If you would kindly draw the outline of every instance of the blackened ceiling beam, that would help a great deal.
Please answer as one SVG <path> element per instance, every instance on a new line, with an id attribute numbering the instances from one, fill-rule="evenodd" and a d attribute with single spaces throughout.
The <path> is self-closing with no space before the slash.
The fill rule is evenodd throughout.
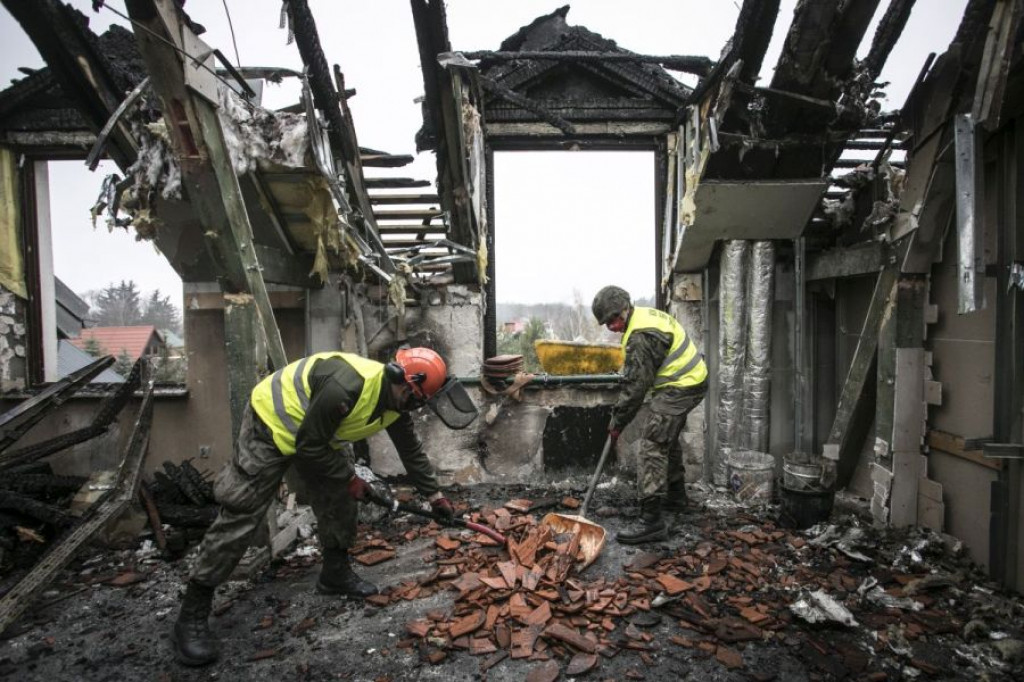
<path id="1" fill-rule="evenodd" d="M 839 79 L 846 80 L 852 75 L 857 52 L 869 25 L 877 10 L 881 0 L 858 0 L 846 4 L 841 10 L 837 20 L 831 49 L 825 62 L 826 72 Z M 894 0 L 881 23 L 886 24 L 886 19 L 893 10 L 894 5 L 902 3 L 907 4 L 902 0 Z M 897 37 L 902 31 L 906 17 L 896 32 Z M 905 14 L 909 17 L 909 7 Z M 913 6 L 913 0 L 908 3 Z"/>
<path id="2" fill-rule="evenodd" d="M 88 29 L 86 16 L 57 0 L 37 0 L 30 2 L 19 0 L 2 0 L 5 7 L 20 24 L 52 71 L 65 94 L 74 102 L 93 132 L 99 132 L 127 93 L 115 82 L 109 63 L 99 51 L 94 34 Z M 125 169 L 135 161 L 137 147 L 127 128 L 119 123 L 110 135 L 107 152 L 121 168 Z"/>
<path id="3" fill-rule="evenodd" d="M 619 61 L 648 64 L 657 64 L 666 69 L 703 76 L 708 75 L 715 64 L 711 59 L 705 56 L 674 55 L 664 56 L 641 55 L 622 52 L 592 51 L 493 51 L 480 50 L 460 53 L 468 60 L 492 60 L 501 61 L 533 59 L 555 61 L 589 61 L 610 62 Z"/>
<path id="4" fill-rule="evenodd" d="M 892 0 L 876 30 L 869 53 L 865 59 L 864 64 L 869 78 L 873 80 L 878 77 L 896 43 L 901 35 L 905 27 L 916 0 Z"/>
<path id="5" fill-rule="evenodd" d="M 770 43 L 778 13 L 780 0 L 744 0 L 726 56 L 717 63 L 709 76 L 700 82 L 691 97 L 692 102 L 698 101 L 721 80 L 737 61 L 742 62 L 737 78 L 738 82 L 751 87 L 755 85 L 763 63 L 764 56 Z M 723 119 L 722 130 L 749 130 L 748 111 L 751 95 L 750 91 L 737 91 Z"/>

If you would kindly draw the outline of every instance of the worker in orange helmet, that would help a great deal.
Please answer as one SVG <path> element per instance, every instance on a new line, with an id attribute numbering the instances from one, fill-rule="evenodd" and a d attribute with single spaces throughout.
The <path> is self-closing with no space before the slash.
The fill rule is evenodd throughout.
<path id="1" fill-rule="evenodd" d="M 243 417 L 233 459 L 218 476 L 213 490 L 221 511 L 204 537 L 172 635 L 176 657 L 187 665 L 205 665 L 217 659 L 220 649 L 208 623 L 215 588 L 227 579 L 247 549 L 274 498 L 288 468 L 293 465 L 307 484 L 309 501 L 318 520 L 317 530 L 323 549 L 323 565 L 316 587 L 320 593 L 362 598 L 378 593 L 377 587 L 352 571 L 348 552 L 356 533 L 358 502 L 372 496 L 368 483 L 355 474 L 351 444 L 386 429 L 413 484 L 442 521 L 454 515 L 453 505 L 440 490 L 431 465 L 416 434 L 410 412 L 427 405 L 451 428 L 464 428 L 476 417 L 476 409 L 460 384 L 448 374 L 443 358 L 429 348 L 407 348 L 398 350 L 393 362 L 381 363 L 346 352 L 317 353 L 290 364 L 268 376 L 255 387 Z"/>

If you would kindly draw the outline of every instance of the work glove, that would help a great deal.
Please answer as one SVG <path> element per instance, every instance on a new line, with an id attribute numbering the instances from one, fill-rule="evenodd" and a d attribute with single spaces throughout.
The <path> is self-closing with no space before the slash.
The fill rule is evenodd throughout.
<path id="1" fill-rule="evenodd" d="M 452 502 L 447 498 L 442 496 L 430 501 L 430 505 L 433 512 L 436 517 L 443 522 L 447 522 L 454 518 L 455 512 Z"/>
<path id="2" fill-rule="evenodd" d="M 347 490 L 349 495 L 354 499 L 360 501 L 371 499 L 374 493 L 369 484 L 363 479 L 354 474 L 347 484 Z"/>

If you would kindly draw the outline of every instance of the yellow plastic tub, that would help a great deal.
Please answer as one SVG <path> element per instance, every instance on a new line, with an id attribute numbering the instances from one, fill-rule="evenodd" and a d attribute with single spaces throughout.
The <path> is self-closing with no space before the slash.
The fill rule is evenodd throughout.
<path id="1" fill-rule="evenodd" d="M 617 372 L 623 365 L 624 355 L 620 346 L 616 344 L 607 344 L 550 340 L 536 340 L 534 344 L 539 361 L 544 371 L 552 375 L 600 374 Z"/>

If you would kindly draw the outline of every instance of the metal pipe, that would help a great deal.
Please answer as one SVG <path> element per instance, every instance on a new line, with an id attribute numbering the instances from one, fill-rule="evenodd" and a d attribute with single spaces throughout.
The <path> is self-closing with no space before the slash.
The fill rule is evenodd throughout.
<path id="1" fill-rule="evenodd" d="M 557 375 L 537 374 L 524 386 L 541 387 L 588 384 L 619 384 L 622 380 L 622 376 L 618 374 Z M 468 386 L 479 386 L 485 378 L 480 376 L 455 377 L 461 383 Z M 493 384 L 500 383 L 506 385 L 513 383 L 513 377 L 507 377 L 498 379 L 486 379 Z"/>
<path id="2" fill-rule="evenodd" d="M 806 451 L 804 444 L 804 426 L 805 374 L 805 342 L 804 337 L 805 321 L 805 271 L 806 245 L 803 237 L 799 237 L 794 242 L 795 307 L 794 316 L 794 451 Z"/>
<path id="3" fill-rule="evenodd" d="M 737 447 L 743 399 L 742 375 L 746 356 L 746 343 L 747 303 L 744 283 L 749 260 L 750 242 L 742 240 L 732 240 L 725 243 L 721 253 L 719 297 L 719 355 L 718 376 L 719 380 L 716 451 L 711 463 L 712 477 L 714 485 L 725 485 L 727 481 L 727 461 L 733 450 Z"/>
<path id="4" fill-rule="evenodd" d="M 772 328 L 774 297 L 775 248 L 773 241 L 763 240 L 751 242 L 749 266 L 745 272 L 747 304 L 746 352 L 743 361 L 743 373 L 739 383 L 742 393 L 742 416 L 737 424 L 741 442 L 745 447 L 758 452 L 769 452 Z"/>

